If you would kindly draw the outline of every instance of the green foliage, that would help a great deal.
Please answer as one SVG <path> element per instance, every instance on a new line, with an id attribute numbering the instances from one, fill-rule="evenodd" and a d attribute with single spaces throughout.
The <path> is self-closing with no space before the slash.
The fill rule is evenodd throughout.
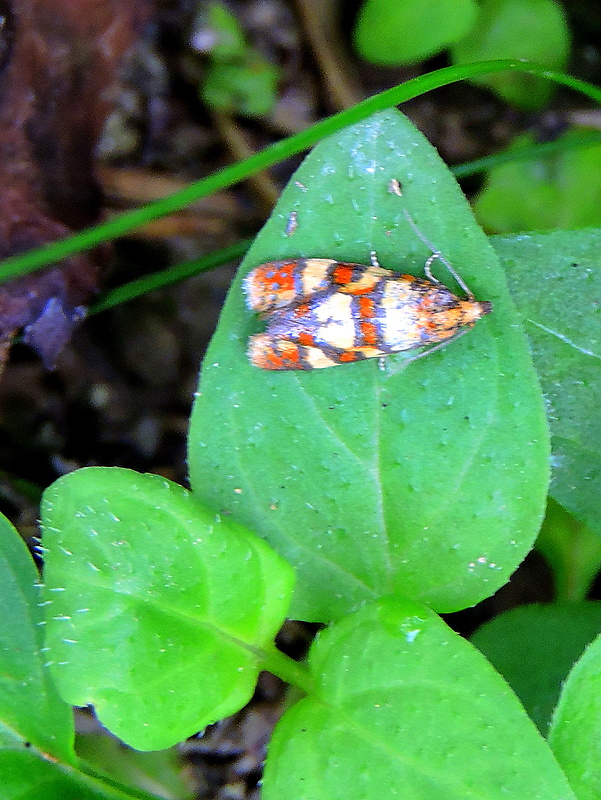
<path id="1" fill-rule="evenodd" d="M 601 567 L 601 530 L 594 530 L 578 520 L 550 497 L 548 501 L 546 515 L 535 548 L 542 553 L 551 567 L 555 580 L 555 593 L 559 600 L 577 602 L 585 599 L 593 581 Z"/>
<path id="2" fill-rule="evenodd" d="M 601 637 L 597 637 L 571 671 L 563 688 L 559 703 L 554 715 L 549 736 L 549 743 L 558 762 L 565 772 L 579 800 L 597 800 L 601 794 Z"/>
<path id="3" fill-rule="evenodd" d="M 475 26 L 464 39 L 453 46 L 452 55 L 454 64 L 463 64 L 488 59 L 520 58 L 532 61 L 553 69 L 561 70 L 565 67 L 569 52 L 570 36 L 561 4 L 555 0 L 480 0 L 480 10 Z M 474 78 L 473 82 L 490 88 L 506 101 L 528 110 L 536 110 L 545 106 L 551 96 L 551 83 L 515 72 L 503 72 L 498 74 Z"/>
<path id="4" fill-rule="evenodd" d="M 229 113 L 237 113 L 251 117 L 259 117 L 268 113 L 276 102 L 279 69 L 258 51 L 247 45 L 243 31 L 234 15 L 221 2 L 212 2 L 200 12 L 206 33 L 214 37 L 208 49 L 209 63 L 201 85 L 200 93 L 203 100 L 210 108 Z"/>
<path id="5" fill-rule="evenodd" d="M 559 71 L 565 67 L 569 55 L 570 35 L 561 4 L 555 0 L 480 0 L 479 5 L 472 0 L 365 0 L 359 13 L 354 32 L 355 47 L 361 56 L 372 63 L 387 66 L 416 63 L 450 46 L 453 63 L 458 65 L 490 60 L 513 58 L 528 60 Z M 513 70 L 473 77 L 473 82 L 491 89 L 508 102 L 529 110 L 536 110 L 546 105 L 552 93 L 552 86 L 548 81 Z"/>
<path id="6" fill-rule="evenodd" d="M 144 791 L 119 784 L 75 756 L 66 703 L 95 703 L 102 719 L 136 747 L 163 747 L 240 706 L 250 694 L 259 669 L 267 669 L 291 683 L 304 698 L 289 705 L 269 748 L 264 791 L 267 800 L 341 797 L 350 800 L 482 796 L 574 800 L 566 775 L 580 800 L 600 796 L 599 647 L 594 643 L 573 668 L 555 712 L 549 741 L 565 776 L 506 684 L 480 654 L 450 631 L 424 602 L 438 610 L 463 607 L 496 591 L 530 547 L 540 520 L 547 481 L 547 433 L 535 371 L 519 325 L 523 323 L 547 399 L 553 450 L 553 495 L 588 527 L 585 550 L 570 557 L 568 543 L 575 529 L 553 508 L 547 518 L 568 584 L 582 594 L 595 568 L 598 509 L 598 317 L 595 255 L 601 244 L 601 230 L 496 238 L 491 241 L 507 274 L 515 310 L 493 251 L 474 223 L 456 186 L 432 150 L 402 117 L 389 111 L 323 143 L 300 168 L 241 270 L 270 258 L 318 255 L 364 261 L 374 247 L 383 265 L 420 273 L 429 250 L 405 222 L 404 207 L 481 298 L 494 301 L 494 312 L 459 342 L 412 365 L 391 356 L 383 373 L 371 362 L 303 375 L 260 373 L 249 366 L 243 353 L 248 334 L 261 326 L 243 306 L 239 283 L 235 284 L 202 376 L 202 391 L 216 396 L 197 401 L 189 447 L 194 490 L 206 505 L 162 478 L 113 469 L 87 469 L 66 476 L 46 492 L 43 512 L 48 559 L 44 605 L 40 606 L 35 570 L 15 532 L 4 520 L 0 525 L 0 585 L 6 609 L 0 636 L 0 786 L 3 799 L 148 798 Z M 292 593 L 292 570 L 256 534 L 266 538 L 291 561 L 300 579 L 293 613 L 323 620 L 339 618 L 314 644 L 306 666 L 290 661 L 272 643 Z M 552 605 L 544 620 L 548 630 L 559 627 L 564 609 Z M 557 694 L 560 672 L 540 676 Z M 294 234 L 284 235 L 291 210 L 298 216 Z M 40 642 L 42 608 L 47 613 L 47 643 Z M 401 181 L 402 196 L 388 190 L 392 178 Z M 523 629 L 523 643 L 538 636 Z"/>
<path id="7" fill-rule="evenodd" d="M 477 10 L 476 0 L 365 0 L 358 16 L 354 31 L 354 41 L 356 49 L 363 58 L 373 63 L 388 66 L 413 63 L 433 55 L 466 35 L 475 21 Z"/>
<path id="8" fill-rule="evenodd" d="M 475 202 L 474 207 L 477 218 L 482 225 L 491 232 L 509 233 L 530 230 L 557 228 L 571 229 L 580 227 L 601 225 L 601 145 L 584 148 L 570 148 L 570 140 L 578 141 L 581 135 L 580 131 L 569 131 L 558 140 L 566 146 L 553 155 L 525 161 L 521 160 L 496 166 L 488 173 L 486 183 Z M 512 144 L 508 152 L 519 154 L 520 150 L 531 146 L 534 140 L 531 135 L 525 134 L 518 137 Z"/>
<path id="9" fill-rule="evenodd" d="M 601 603 L 577 603 L 521 606 L 496 617 L 478 629 L 471 639 L 473 643 L 507 681 L 521 701 L 529 716 L 538 726 L 542 734 L 546 735 L 553 711 L 557 703 L 562 684 L 573 665 L 582 654 L 585 648 L 601 631 Z"/>
<path id="10" fill-rule="evenodd" d="M 599 366 L 601 335 L 601 317 L 598 300 L 601 295 L 601 275 L 598 264 L 601 241 L 601 230 L 564 231 L 492 238 L 495 249 L 504 263 L 511 291 L 528 337 L 535 366 L 539 376 L 547 405 L 547 414 L 552 436 L 552 481 L 550 490 L 553 498 L 578 519 L 590 527 L 597 535 L 601 535 L 601 508 L 598 499 L 601 495 L 601 377 Z"/>
<path id="11" fill-rule="evenodd" d="M 21 538 L 6 519 L 0 515 L 0 603 L 4 611 L 0 633 L 0 748 L 19 749 L 29 746 L 69 763 L 74 760 L 73 743 L 74 734 L 70 710 L 60 699 L 45 667 L 48 656 L 44 648 L 42 628 L 44 621 L 36 569 Z"/>
<path id="12" fill-rule="evenodd" d="M 548 478 L 547 430 L 538 384 L 498 263 L 443 162 L 407 119 L 390 110 L 320 143 L 296 172 L 243 263 L 229 295 L 201 374 L 200 392 L 192 412 L 188 463 L 194 492 L 207 504 L 221 509 L 260 534 L 295 566 L 299 580 L 292 611 L 294 617 L 323 621 L 338 618 L 360 603 L 395 589 L 423 600 L 440 612 L 473 605 L 503 584 L 531 547 L 541 522 Z M 249 269 L 266 260 L 312 255 L 369 264 L 369 251 L 375 250 L 382 266 L 420 274 L 429 251 L 407 224 L 404 208 L 457 269 L 479 298 L 494 301 L 494 313 L 458 342 L 403 369 L 404 355 L 388 357 L 386 372 L 373 359 L 356 365 L 301 374 L 261 372 L 247 362 L 246 341 L 261 326 L 245 308 L 239 281 Z M 298 226 L 291 237 L 284 236 L 290 212 L 297 211 Z M 388 191 L 391 178 L 401 181 L 403 197 Z"/>
<path id="13" fill-rule="evenodd" d="M 251 117 L 263 116 L 271 110 L 275 102 L 279 70 L 255 52 L 247 56 L 242 64 L 234 63 L 213 64 L 208 71 L 201 92 L 202 98 L 207 105 L 221 111 L 240 114 Z"/>
<path id="14" fill-rule="evenodd" d="M 45 597 L 50 611 L 47 627 L 47 646 L 54 676 L 63 698 L 78 707 L 92 702 L 101 721 L 129 745 L 142 750 L 156 750 L 171 746 L 209 724 L 240 709 L 251 698 L 262 662 L 261 649 L 273 649 L 273 639 L 286 616 L 292 584 L 291 569 L 271 549 L 237 524 L 201 507 L 186 490 L 159 477 L 113 468 L 87 468 L 63 477 L 45 492 L 41 510 L 46 552 Z"/>
<path id="15" fill-rule="evenodd" d="M 324 632 L 311 649 L 308 663 L 318 682 L 314 694 L 290 708 L 277 725 L 272 741 L 264 779 L 263 800 L 286 798 L 316 798 L 330 800 L 341 798 L 394 798 L 462 800 L 475 796 L 489 800 L 508 798 L 573 798 L 566 781 L 542 739 L 505 683 L 481 655 L 426 608 L 411 601 L 388 597 L 369 605 Z"/>

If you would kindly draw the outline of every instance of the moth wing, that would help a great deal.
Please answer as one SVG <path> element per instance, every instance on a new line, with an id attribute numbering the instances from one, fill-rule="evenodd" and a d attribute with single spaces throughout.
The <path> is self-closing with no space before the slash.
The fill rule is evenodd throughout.
<path id="1" fill-rule="evenodd" d="M 244 287 L 248 308 L 262 315 L 268 315 L 280 309 L 290 308 L 305 302 L 323 292 L 339 291 L 350 294 L 364 294 L 370 292 L 382 278 L 393 278 L 396 274 L 377 266 L 369 266 L 347 262 L 339 262 L 331 259 L 309 258 L 267 262 L 250 271 L 244 280 Z"/>
<path id="2" fill-rule="evenodd" d="M 302 345 L 285 337 L 278 337 L 265 333 L 251 336 L 249 340 L 247 354 L 251 364 L 265 370 L 309 370 L 337 365 L 338 362 L 331 359 L 318 347 Z"/>
<path id="3" fill-rule="evenodd" d="M 319 292 L 326 290 L 330 287 L 329 272 L 336 262 L 331 259 L 310 258 L 267 262 L 256 267 L 245 277 L 243 285 L 249 309 L 263 315 L 268 315 L 280 309 L 288 308 L 306 301 Z"/>
<path id="4" fill-rule="evenodd" d="M 338 350 L 334 348 L 324 348 L 300 343 L 283 336 L 279 337 L 266 333 L 250 336 L 247 354 L 251 364 L 265 370 L 307 370 L 320 369 L 387 355 L 388 354 L 374 347 L 363 346 L 350 348 L 346 350 Z"/>

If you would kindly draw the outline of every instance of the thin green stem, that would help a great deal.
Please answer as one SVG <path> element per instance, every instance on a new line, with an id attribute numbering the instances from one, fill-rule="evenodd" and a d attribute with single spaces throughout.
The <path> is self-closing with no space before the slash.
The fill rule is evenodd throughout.
<path id="1" fill-rule="evenodd" d="M 169 196 L 141 208 L 127 212 L 104 223 L 22 255 L 9 258 L 0 264 L 0 282 L 28 273 L 73 254 L 89 249 L 126 233 L 151 221 L 179 210 L 202 198 L 236 183 L 314 145 L 322 138 L 360 121 L 374 113 L 399 104 L 433 89 L 479 75 L 512 70 L 552 80 L 578 91 L 601 103 L 601 90 L 585 82 L 525 61 L 515 60 L 500 60 L 448 67 L 413 79 L 366 99 L 355 106 L 316 123 L 310 128 L 269 146 L 244 161 L 236 163 Z"/>
<path id="2" fill-rule="evenodd" d="M 241 259 L 250 247 L 252 239 L 246 239 L 201 258 L 191 260 L 158 272 L 147 275 L 106 292 L 89 308 L 88 315 L 96 314 L 154 290 L 172 285 L 188 278 L 229 262 Z"/>
<path id="3" fill-rule="evenodd" d="M 89 308 L 88 315 L 92 315 L 126 302 L 145 293 L 174 284 L 180 281 L 229 262 L 242 259 L 252 243 L 252 239 L 247 239 L 198 259 L 191 260 L 180 265 L 173 266 L 133 281 L 106 292 Z M 450 168 L 455 177 L 459 178 L 485 171 L 502 164 L 541 159 L 558 152 L 570 152 L 578 148 L 585 148 L 601 144 L 601 132 L 594 131 L 565 139 L 512 149 Z"/>
<path id="4" fill-rule="evenodd" d="M 292 659 L 273 647 L 269 652 L 262 651 L 262 661 L 261 668 L 280 678 L 286 683 L 299 689 L 305 694 L 310 694 L 314 692 L 314 680 L 307 666 Z"/>
<path id="5" fill-rule="evenodd" d="M 591 131 L 577 136 L 571 136 L 567 139 L 560 139 L 551 142 L 539 143 L 511 149 L 462 164 L 450 168 L 456 178 L 461 178 L 481 172 L 503 164 L 540 159 L 558 152 L 567 152 L 579 148 L 585 148 L 601 144 L 601 131 Z"/>

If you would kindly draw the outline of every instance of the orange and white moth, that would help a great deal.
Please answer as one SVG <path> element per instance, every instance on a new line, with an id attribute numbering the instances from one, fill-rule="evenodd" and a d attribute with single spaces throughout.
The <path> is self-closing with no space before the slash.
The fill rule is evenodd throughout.
<path id="1" fill-rule="evenodd" d="M 263 263 L 245 277 L 244 284 L 248 307 L 268 322 L 265 332 L 250 336 L 248 350 L 249 361 L 257 367 L 268 370 L 308 370 L 328 367 L 420 348 L 429 345 L 441 346 L 473 326 L 478 319 L 492 311 L 492 303 L 485 301 L 477 301 L 450 265 L 435 251 L 425 264 L 425 279 L 381 268 L 376 262 L 369 266 L 320 258 L 293 259 Z M 442 259 L 466 294 L 466 299 L 459 298 L 433 276 L 429 268 L 435 259 Z"/>

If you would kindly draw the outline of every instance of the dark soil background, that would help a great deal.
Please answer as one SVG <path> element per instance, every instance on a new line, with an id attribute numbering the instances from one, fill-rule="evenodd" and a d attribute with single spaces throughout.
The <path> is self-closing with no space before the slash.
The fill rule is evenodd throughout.
<path id="1" fill-rule="evenodd" d="M 444 55 L 407 69 L 379 69 L 359 60 L 349 43 L 357 3 L 308 0 L 251 0 L 229 3 L 253 45 L 282 68 L 278 102 L 270 114 L 258 121 L 218 114 L 202 105 L 198 90 L 206 62 L 189 47 L 199 3 L 187 0 L 132 3 L 128 35 L 137 43 L 125 58 L 114 58 L 118 76 L 105 110 L 95 110 L 103 131 L 83 181 L 100 189 L 98 215 L 101 219 L 167 194 L 372 93 L 448 63 Z M 65 472 L 88 465 L 116 465 L 161 474 L 184 485 L 187 423 L 199 368 L 236 265 L 231 264 L 93 316 L 79 325 L 49 372 L 33 348 L 18 342 L 13 345 L 0 385 L 0 507 L 28 541 L 37 533 L 38 501 L 43 488 Z M 234 243 L 257 232 L 297 162 L 284 164 L 129 236 L 99 254 L 98 287 L 105 289 Z M 552 140 L 581 112 L 592 114 L 582 97 L 559 89 L 550 108 L 536 115 L 514 110 L 486 91 L 461 82 L 415 100 L 402 108 L 452 165 L 502 150 L 519 131 L 534 131 L 539 141 Z M 256 798 L 265 744 L 283 705 L 283 688 L 277 679 L 264 675 L 250 708 L 208 730 L 203 738 L 191 740 L 183 747 L 200 798 Z M 467 634 L 483 620 L 511 606 L 552 598 L 551 578 L 542 558 L 534 553 L 502 591 L 475 610 L 451 616 L 450 622 Z M 565 2 L 574 37 L 571 74 L 599 84 L 601 75 L 601 23 L 596 2 Z M 292 622 L 280 635 L 285 651 L 301 657 L 315 629 Z M 9 31 L 0 56 L 10 66 L 13 33 Z M 480 178 L 470 178 L 462 185 L 468 196 L 479 190 Z M 26 17 L 16 13 L 16 24 L 26 25 Z M 18 12 L 28 4 L 15 2 Z"/>

